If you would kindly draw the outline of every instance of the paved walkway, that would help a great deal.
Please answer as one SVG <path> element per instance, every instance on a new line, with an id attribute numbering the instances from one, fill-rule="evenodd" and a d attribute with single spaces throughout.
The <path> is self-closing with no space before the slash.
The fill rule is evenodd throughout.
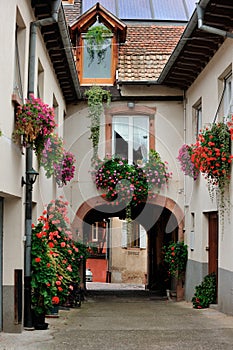
<path id="1" fill-rule="evenodd" d="M 89 296 L 79 309 L 61 310 L 59 319 L 48 319 L 50 329 L 43 331 L 25 331 L 21 334 L 0 334 L 0 350 L 11 350 L 72 350 L 137 350 L 141 349 L 156 350 L 233 350 L 233 317 L 225 315 L 213 309 L 207 309 L 199 310 L 193 309 L 191 303 L 181 302 L 173 302 L 146 294 L 134 292 L 138 287 L 132 287 L 132 296 L 125 296 L 119 293 L 107 295 Z M 105 285 L 106 289 L 111 287 Z"/>

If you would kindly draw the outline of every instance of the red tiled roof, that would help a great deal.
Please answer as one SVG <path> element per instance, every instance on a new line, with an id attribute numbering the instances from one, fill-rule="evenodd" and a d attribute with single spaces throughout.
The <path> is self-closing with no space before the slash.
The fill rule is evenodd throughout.
<path id="1" fill-rule="evenodd" d="M 156 26 L 154 25 L 142 26 L 136 25 L 138 26 L 128 26 L 127 31 L 127 38 L 125 43 L 120 46 L 119 50 L 118 73 L 118 77 L 119 81 L 131 81 L 156 80 L 159 76 L 167 61 L 179 40 L 184 30 L 185 26 Z"/>

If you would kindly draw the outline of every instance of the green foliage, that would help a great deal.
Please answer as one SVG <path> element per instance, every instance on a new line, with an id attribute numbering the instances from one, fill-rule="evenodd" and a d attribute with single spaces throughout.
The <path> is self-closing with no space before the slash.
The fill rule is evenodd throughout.
<path id="1" fill-rule="evenodd" d="M 70 230 L 69 221 L 67 214 L 67 207 L 68 203 L 63 201 L 61 198 L 50 202 L 47 208 L 39 218 L 37 225 L 32 227 L 32 278 L 31 282 L 32 292 L 32 304 L 34 311 L 37 315 L 48 312 L 51 308 L 53 304 L 64 303 L 73 287 L 72 282 L 78 283 L 80 279 L 79 273 L 80 263 L 87 255 L 87 251 L 86 247 L 72 239 L 72 234 Z"/>
<path id="2" fill-rule="evenodd" d="M 193 307 L 199 309 L 204 308 L 208 308 L 210 304 L 216 303 L 216 275 L 217 274 L 213 273 L 204 277 L 204 279 L 201 284 L 195 287 L 195 293 L 193 298 L 192 299 Z"/>
<path id="3" fill-rule="evenodd" d="M 89 65 L 92 63 L 95 57 L 95 53 L 97 56 L 97 62 L 99 65 L 104 58 L 105 58 L 106 50 L 105 44 L 109 43 L 108 42 L 107 38 L 112 34 L 110 30 L 106 27 L 102 25 L 95 25 L 91 27 L 90 27 L 87 32 L 85 36 L 85 38 L 87 45 L 87 51 L 89 55 L 89 59 L 90 59 Z"/>
<path id="4" fill-rule="evenodd" d="M 91 120 L 91 125 L 90 129 L 91 133 L 90 138 L 92 140 L 93 152 L 93 158 L 97 158 L 99 140 L 100 132 L 100 117 L 103 112 L 104 108 L 103 107 L 103 103 L 106 102 L 108 107 L 109 106 L 111 99 L 111 95 L 109 91 L 105 90 L 98 86 L 93 86 L 84 92 L 88 99 L 89 117 Z"/>
<path id="5" fill-rule="evenodd" d="M 164 262 L 167 264 L 168 268 L 168 274 L 179 279 L 180 278 L 184 278 L 188 256 L 188 249 L 187 245 L 182 242 L 176 241 L 178 242 L 171 242 L 168 246 L 164 246 L 163 248 L 164 254 Z"/>

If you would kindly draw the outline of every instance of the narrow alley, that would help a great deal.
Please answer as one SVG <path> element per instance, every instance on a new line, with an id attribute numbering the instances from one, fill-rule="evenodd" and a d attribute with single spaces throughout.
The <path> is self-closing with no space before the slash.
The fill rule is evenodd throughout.
<path id="1" fill-rule="evenodd" d="M 78 350 L 121 350 L 142 349 L 155 350 L 159 349 L 180 350 L 186 349 L 195 350 L 232 350 L 233 338 L 233 317 L 225 315 L 212 308 L 199 310 L 193 309 L 191 303 L 183 302 L 168 301 L 165 297 L 159 297 L 136 286 L 130 290 L 122 289 L 117 291 L 109 290 L 90 289 L 85 301 L 80 308 L 59 311 L 59 318 L 46 319 L 50 326 L 48 330 L 25 331 L 21 334 L 0 334 L 0 350 L 11 350 L 27 349 L 36 350 L 52 350 L 56 349 L 63 350 L 69 349 Z"/>

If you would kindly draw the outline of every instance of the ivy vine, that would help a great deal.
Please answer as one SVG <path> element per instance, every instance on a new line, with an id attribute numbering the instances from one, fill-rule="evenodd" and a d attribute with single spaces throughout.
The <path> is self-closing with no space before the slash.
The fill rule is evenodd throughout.
<path id="1" fill-rule="evenodd" d="M 98 86 L 93 86 L 86 90 L 85 93 L 84 93 L 88 100 L 89 115 L 88 116 L 91 120 L 91 124 L 90 128 L 91 134 L 89 138 L 90 139 L 92 140 L 93 154 L 93 158 L 95 159 L 97 157 L 100 132 L 100 117 L 104 110 L 103 102 L 104 103 L 105 101 L 108 107 L 111 101 L 111 94 L 109 91 L 105 90 Z"/>
<path id="2" fill-rule="evenodd" d="M 89 66 L 94 61 L 95 55 L 96 53 L 97 57 L 97 63 L 100 64 L 102 60 L 104 60 L 106 54 L 108 41 L 109 36 L 112 34 L 110 30 L 106 27 L 102 25 L 96 25 L 89 28 L 85 36 L 85 38 L 87 45 L 87 51 L 89 55 L 90 63 L 89 61 Z"/>

